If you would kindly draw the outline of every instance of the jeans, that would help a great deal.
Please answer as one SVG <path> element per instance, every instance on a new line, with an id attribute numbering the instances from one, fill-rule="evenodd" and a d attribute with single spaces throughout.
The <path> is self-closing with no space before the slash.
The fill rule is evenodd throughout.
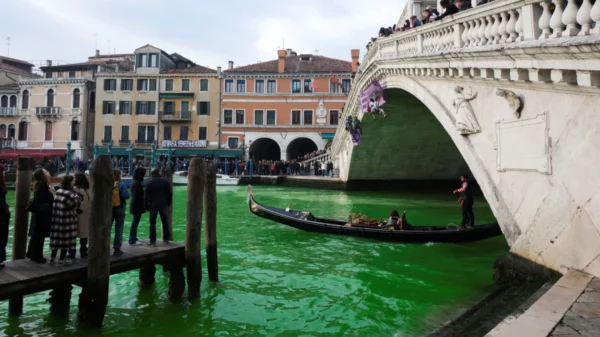
<path id="1" fill-rule="evenodd" d="M 138 241 L 137 235 L 137 231 L 139 223 L 141 219 L 141 214 L 133 214 L 133 218 L 130 229 L 129 238 L 128 243 L 133 244 Z"/>
<path id="2" fill-rule="evenodd" d="M 159 209 L 150 209 L 150 242 L 155 244 L 156 240 L 156 223 L 157 215 L 160 214 L 161 222 L 162 223 L 163 239 L 164 241 L 171 240 L 169 236 L 169 225 L 166 212 L 166 208 Z"/>
<path id="3" fill-rule="evenodd" d="M 113 248 L 116 250 L 120 249 L 122 245 L 125 215 L 124 209 L 119 207 L 113 207 L 113 221 L 115 224 L 115 235 L 113 243 Z"/>

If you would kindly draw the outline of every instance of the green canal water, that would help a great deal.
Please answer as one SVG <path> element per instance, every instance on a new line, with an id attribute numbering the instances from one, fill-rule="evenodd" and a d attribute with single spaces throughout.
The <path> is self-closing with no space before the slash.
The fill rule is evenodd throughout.
<path id="1" fill-rule="evenodd" d="M 492 261 L 509 250 L 504 238 L 499 237 L 471 244 L 437 244 L 413 245 L 379 242 L 356 238 L 307 233 L 251 215 L 246 207 L 246 187 L 218 187 L 218 243 L 221 284 L 210 284 L 205 273 L 201 291 L 201 300 L 190 303 L 186 301 L 171 302 L 167 298 L 167 277 L 159 269 L 155 286 L 151 289 L 140 291 L 137 285 L 138 273 L 134 271 L 111 277 L 109 304 L 102 336 L 421 336 L 425 335 L 480 300 L 493 290 Z M 392 209 L 407 210 L 409 222 L 419 224 L 449 224 L 460 222 L 460 210 L 453 195 L 367 192 L 345 192 L 256 186 L 255 191 L 256 199 L 270 205 L 285 207 L 291 201 L 295 209 L 311 210 L 313 214 L 344 219 L 352 212 L 362 212 L 373 217 L 386 217 Z M 74 287 L 70 318 L 66 321 L 48 315 L 47 292 L 25 297 L 24 313 L 21 317 L 7 319 L 7 302 L 0 303 L 0 335 L 17 336 L 89 336 L 98 334 L 78 330 L 76 322 L 78 287 Z M 175 187 L 174 237 L 182 242 L 185 232 L 185 209 L 186 187 Z M 493 216 L 482 198 L 478 198 L 475 209 L 478 223 L 493 221 Z M 140 238 L 147 238 L 148 220 L 146 215 L 140 226 Z M 14 195 L 11 191 L 8 202 L 14 206 Z M 127 218 L 125 233 L 129 230 L 130 217 Z"/>

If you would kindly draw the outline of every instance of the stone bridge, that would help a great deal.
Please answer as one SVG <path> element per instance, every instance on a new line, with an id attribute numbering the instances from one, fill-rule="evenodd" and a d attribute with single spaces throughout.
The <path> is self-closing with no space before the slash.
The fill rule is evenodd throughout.
<path id="1" fill-rule="evenodd" d="M 563 271 L 567 268 L 583 269 L 599 275 L 600 263 L 593 262 L 600 253 L 600 1 L 585 0 L 579 7 L 576 0 L 570 0 L 564 9 L 561 1 L 543 2 L 536 0 L 498 0 L 454 15 L 443 20 L 379 39 L 370 47 L 361 65 L 342 115 L 356 115 L 362 122 L 363 134 L 361 145 L 355 147 L 341 121 L 332 146 L 333 161 L 345 181 L 378 180 L 458 179 L 462 172 L 470 171 L 480 186 L 513 252 L 552 269 Z M 358 95 L 375 79 L 383 86 L 386 103 L 382 106 L 390 116 L 386 119 L 362 114 Z"/>

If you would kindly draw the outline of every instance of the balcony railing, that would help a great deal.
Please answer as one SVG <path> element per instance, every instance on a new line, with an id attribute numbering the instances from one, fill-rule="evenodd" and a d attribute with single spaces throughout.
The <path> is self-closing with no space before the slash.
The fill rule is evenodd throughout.
<path id="1" fill-rule="evenodd" d="M 15 107 L 1 107 L 0 110 L 0 116 L 17 116 L 17 108 Z"/>
<path id="2" fill-rule="evenodd" d="M 39 116 L 59 116 L 61 113 L 61 108 L 59 107 L 37 107 L 36 110 L 36 115 Z"/>
<path id="3" fill-rule="evenodd" d="M 187 122 L 191 121 L 191 112 L 189 111 L 161 111 L 160 114 L 161 121 L 166 122 Z"/>
<path id="4" fill-rule="evenodd" d="M 150 145 L 156 140 L 141 139 L 137 139 L 136 141 L 135 139 L 135 144 L 142 145 Z"/>
<path id="5" fill-rule="evenodd" d="M 13 138 L 0 138 L 0 148 L 5 149 L 15 149 L 17 144 L 17 141 Z"/>

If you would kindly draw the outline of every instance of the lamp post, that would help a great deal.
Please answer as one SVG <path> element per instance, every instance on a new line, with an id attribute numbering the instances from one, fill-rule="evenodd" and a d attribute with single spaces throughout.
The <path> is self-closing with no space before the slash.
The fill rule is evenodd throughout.
<path id="1" fill-rule="evenodd" d="M 110 157 L 112 146 L 112 142 L 111 140 L 108 144 L 108 154 Z"/>
<path id="2" fill-rule="evenodd" d="M 221 149 L 221 123 L 220 119 L 217 120 L 218 132 L 218 149 Z"/>
<path id="3" fill-rule="evenodd" d="M 167 163 L 167 168 L 170 170 L 172 166 L 171 163 L 171 143 L 169 142 L 168 146 Z"/>
<path id="4" fill-rule="evenodd" d="M 154 168 L 156 165 L 156 141 L 153 141 L 152 145 L 151 158 L 151 168 Z"/>
<path id="5" fill-rule="evenodd" d="M 70 139 L 67 143 L 66 163 L 66 175 L 69 175 L 71 167 L 70 168 L 71 164 L 70 162 L 71 160 L 71 144 Z"/>
<path id="6" fill-rule="evenodd" d="M 129 167 L 129 174 L 132 178 L 133 176 L 133 160 L 132 156 L 133 150 L 133 144 L 130 143 L 128 149 Z"/>
<path id="7" fill-rule="evenodd" d="M 97 142 L 94 146 L 94 151 L 93 156 L 95 160 L 98 154 L 98 145 Z"/>

